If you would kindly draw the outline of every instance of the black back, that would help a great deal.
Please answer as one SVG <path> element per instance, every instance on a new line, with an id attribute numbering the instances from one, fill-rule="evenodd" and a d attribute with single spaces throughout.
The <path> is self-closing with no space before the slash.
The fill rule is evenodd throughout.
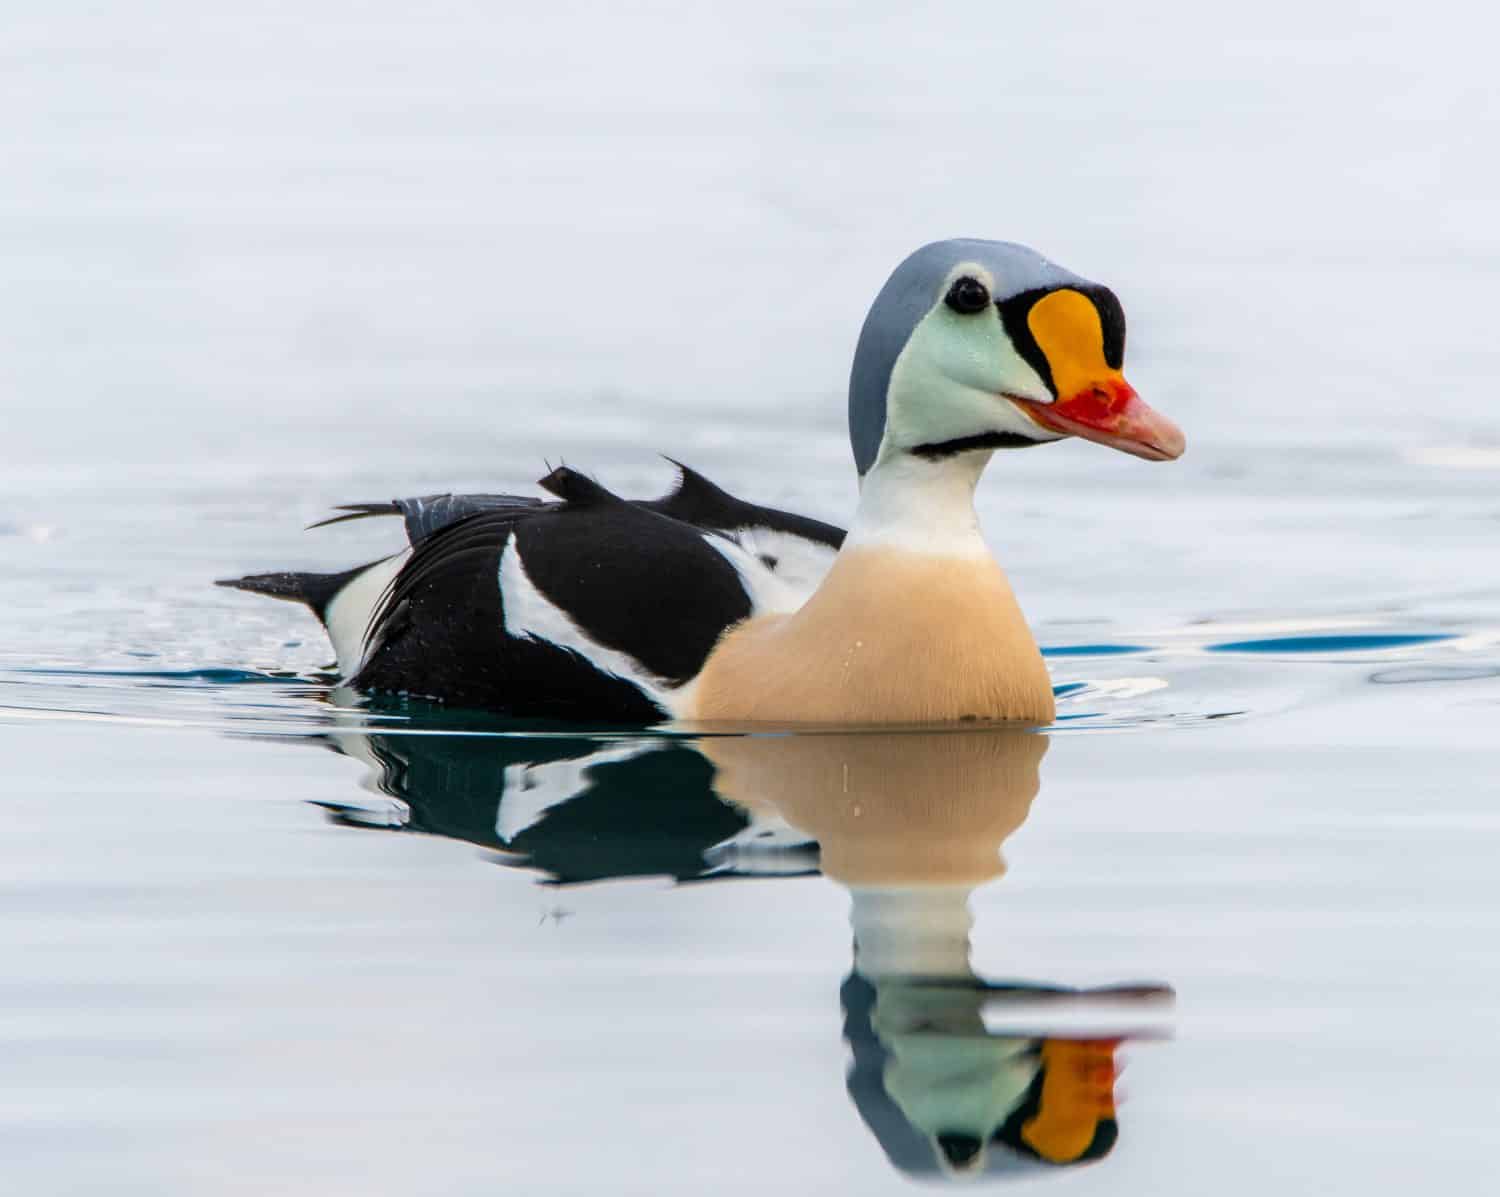
<path id="1" fill-rule="evenodd" d="M 671 493 L 657 500 L 630 500 L 635 506 L 708 530 L 732 532 L 750 527 L 762 527 L 799 536 L 838 550 L 844 537 L 844 531 L 830 524 L 777 509 L 749 503 L 723 490 L 692 468 L 673 460 L 680 473 L 678 484 Z M 448 493 L 375 502 L 344 504 L 336 509 L 343 513 L 310 526 L 316 528 L 364 518 L 402 515 L 409 542 L 414 545 L 458 521 L 482 513 L 526 514 L 560 506 L 533 497 L 504 494 L 454 494 Z M 566 467 L 554 471 L 540 484 L 550 490 L 569 487 L 571 479 L 582 477 Z"/>
<path id="2" fill-rule="evenodd" d="M 364 518 L 394 515 L 402 515 L 409 543 L 416 544 L 438 530 L 469 516 L 483 512 L 509 512 L 524 511 L 542 505 L 544 501 L 533 497 L 504 494 L 479 494 L 457 495 L 446 493 L 398 499 L 382 502 L 365 502 L 339 505 L 336 509 L 343 514 L 313 523 L 309 528 L 319 528 Z"/>

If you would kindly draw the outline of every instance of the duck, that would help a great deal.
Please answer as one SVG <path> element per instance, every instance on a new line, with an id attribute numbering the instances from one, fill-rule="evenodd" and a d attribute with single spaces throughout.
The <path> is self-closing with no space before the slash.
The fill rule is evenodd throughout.
<path id="1" fill-rule="evenodd" d="M 738 498 L 680 462 L 676 488 L 657 500 L 625 499 L 582 472 L 561 466 L 538 483 L 547 496 L 445 494 L 345 506 L 318 526 L 381 516 L 402 517 L 408 544 L 382 560 L 334 573 L 278 572 L 225 579 L 218 584 L 305 604 L 327 629 L 343 680 L 358 693 L 421 699 L 517 717 L 628 724 L 926 725 L 977 721 L 1045 725 L 1056 715 L 1049 673 L 1008 580 L 981 533 L 973 501 L 978 483 L 994 455 L 1077 437 L 1151 461 L 1175 460 L 1186 448 L 1182 430 L 1143 401 L 1122 375 L 1126 321 L 1116 293 L 1017 243 L 963 238 L 927 243 L 900 262 L 874 299 L 857 339 L 848 386 L 848 433 L 860 491 L 848 529 Z"/>

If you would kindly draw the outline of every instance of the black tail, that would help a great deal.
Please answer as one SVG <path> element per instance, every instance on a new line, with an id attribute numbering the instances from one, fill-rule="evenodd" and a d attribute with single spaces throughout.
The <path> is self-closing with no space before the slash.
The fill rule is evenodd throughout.
<path id="1" fill-rule="evenodd" d="M 285 571 L 247 576 L 242 578 L 216 580 L 215 585 L 232 588 L 305 604 L 323 621 L 330 601 L 351 581 L 377 561 L 342 572 L 326 574 L 307 572 Z"/>

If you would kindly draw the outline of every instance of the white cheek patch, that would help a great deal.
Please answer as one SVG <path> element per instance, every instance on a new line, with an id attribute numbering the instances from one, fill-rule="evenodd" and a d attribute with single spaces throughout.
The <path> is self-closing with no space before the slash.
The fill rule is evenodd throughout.
<path id="1" fill-rule="evenodd" d="M 502 601 L 504 631 L 513 638 L 524 638 L 546 643 L 574 652 L 600 671 L 632 684 L 671 714 L 683 699 L 685 688 L 675 687 L 648 671 L 630 654 L 605 646 L 593 638 L 562 609 L 540 592 L 526 572 L 515 537 L 510 534 L 500 558 L 499 579 Z"/>
<path id="2" fill-rule="evenodd" d="M 324 613 L 325 626 L 336 653 L 339 672 L 346 679 L 354 676 L 362 665 L 366 647 L 365 640 L 371 619 L 391 583 L 410 558 L 412 550 L 408 549 L 369 567 L 343 587 L 329 604 Z"/>

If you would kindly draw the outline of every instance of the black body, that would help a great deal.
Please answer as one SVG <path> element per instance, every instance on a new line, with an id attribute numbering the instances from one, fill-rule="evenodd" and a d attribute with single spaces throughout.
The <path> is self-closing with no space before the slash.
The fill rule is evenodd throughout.
<path id="1" fill-rule="evenodd" d="M 540 481 L 557 501 L 505 495 L 446 495 L 351 505 L 329 522 L 401 514 L 414 550 L 371 616 L 363 663 L 350 683 L 364 691 L 410 695 L 517 716 L 632 724 L 657 722 L 668 714 L 647 690 L 572 649 L 535 636 L 508 632 L 500 571 L 502 555 L 513 541 L 530 584 L 594 644 L 629 656 L 656 684 L 672 688 L 695 676 L 724 630 L 752 614 L 752 601 L 738 570 L 709 540 L 757 528 L 796 536 L 836 551 L 845 534 L 829 524 L 739 500 L 684 466 L 679 486 L 662 500 L 625 501 L 587 477 L 564 466 Z M 304 602 L 324 619 L 331 599 L 364 568 L 337 574 L 284 573 L 257 575 L 222 584 Z"/>

